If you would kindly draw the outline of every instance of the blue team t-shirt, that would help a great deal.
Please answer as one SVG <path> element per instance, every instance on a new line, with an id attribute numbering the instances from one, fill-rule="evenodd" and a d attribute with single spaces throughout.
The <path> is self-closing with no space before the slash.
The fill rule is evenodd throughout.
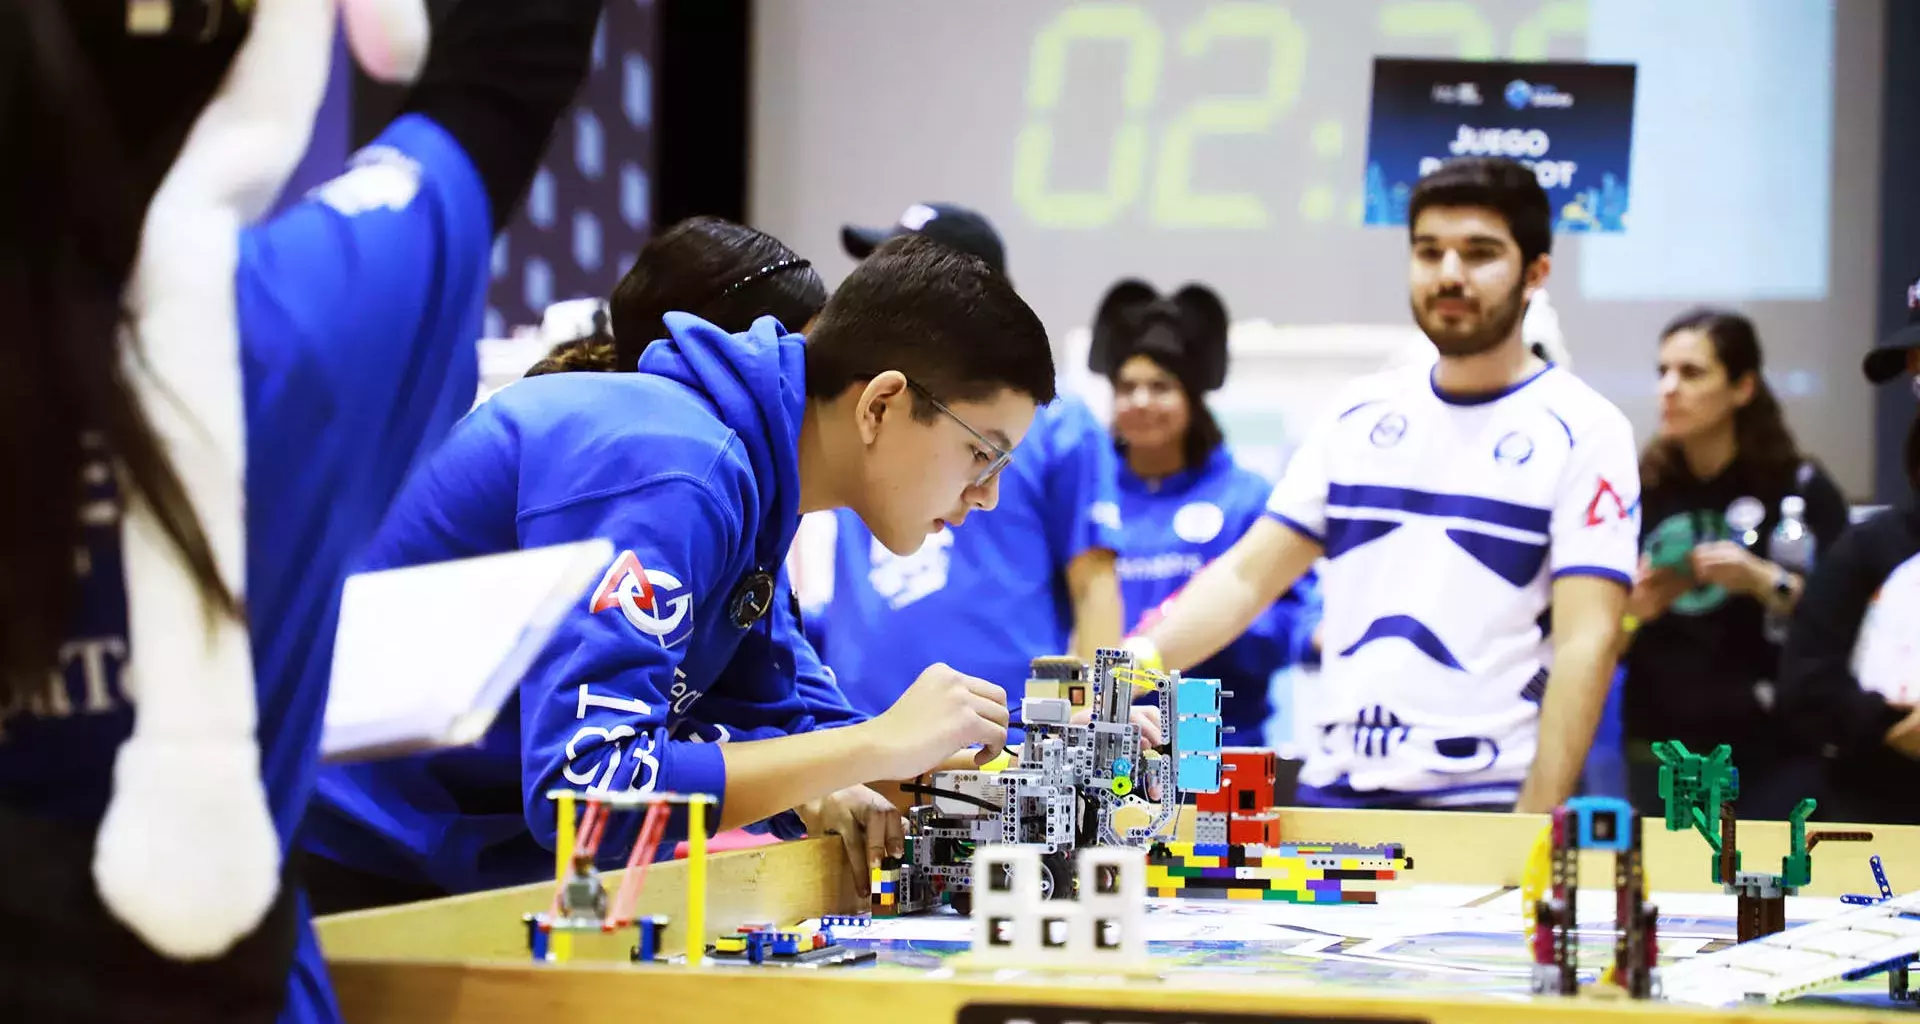
<path id="1" fill-rule="evenodd" d="M 1237 542 L 1262 514 L 1273 485 L 1257 474 L 1238 465 L 1225 445 L 1215 448 L 1204 463 L 1157 480 L 1143 479 L 1121 460 L 1117 464 L 1121 532 L 1116 567 L 1128 629 L 1133 630 L 1200 570 Z M 1269 684 L 1273 673 L 1302 659 L 1318 616 L 1317 585 L 1310 573 L 1258 617 L 1248 631 L 1217 654 L 1183 673 L 1190 678 L 1217 678 L 1232 695 L 1223 700 L 1223 724 L 1232 729 L 1227 741 L 1234 746 L 1266 746 L 1265 725 L 1273 710 Z"/>
<path id="2" fill-rule="evenodd" d="M 488 200 L 475 168 L 453 138 L 425 116 L 401 117 L 351 161 L 347 173 L 242 236 L 235 286 L 245 394 L 246 593 L 256 680 L 263 779 L 283 850 L 289 851 L 312 789 L 340 590 L 352 553 L 368 538 L 418 452 L 442 435 L 470 405 L 477 386 L 476 340 L 483 308 L 491 230 Z M 129 656 L 118 505 L 106 452 L 96 451 L 88 472 L 84 551 L 77 553 L 82 602 L 56 678 L 38 701 L 0 709 L 0 800 L 28 813 L 84 826 L 98 824 L 110 796 L 114 749 L 130 735 L 133 719 L 124 684 Z M 338 1016 L 303 903 L 300 944 L 283 1021 L 332 1021 Z"/>
<path id="3" fill-rule="evenodd" d="M 1002 475 L 997 508 L 969 515 L 963 525 L 931 535 L 916 553 L 897 557 L 878 544 L 859 517 L 846 509 L 836 513 L 833 597 L 812 618 L 822 654 L 854 706 L 872 715 L 885 711 L 929 665 L 939 662 L 1006 688 L 1015 707 L 1032 658 L 1067 653 L 1075 622 L 1065 575 L 1068 564 L 1086 550 L 1117 548 L 1113 450 L 1105 430 L 1081 400 L 1063 395 L 1039 410 L 1031 428 Z"/>

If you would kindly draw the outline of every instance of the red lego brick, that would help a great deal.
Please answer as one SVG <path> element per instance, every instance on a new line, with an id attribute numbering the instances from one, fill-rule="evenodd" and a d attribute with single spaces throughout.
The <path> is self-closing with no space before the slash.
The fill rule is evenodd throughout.
<path id="1" fill-rule="evenodd" d="M 1279 815 L 1277 811 L 1270 810 L 1259 814 L 1230 816 L 1228 824 L 1228 840 L 1230 844 L 1274 846 L 1280 843 Z"/>
<path id="2" fill-rule="evenodd" d="M 1257 816 L 1236 816 L 1230 817 L 1228 825 L 1228 843 L 1236 845 L 1266 844 L 1269 830 L 1267 819 Z"/>
<path id="3" fill-rule="evenodd" d="M 1233 814 L 1252 814 L 1268 810 L 1274 806 L 1274 793 L 1277 767 L 1275 755 L 1271 750 L 1250 748 L 1227 748 L 1221 752 L 1225 769 L 1222 793 L 1229 795 L 1230 806 L 1224 809 Z"/>
<path id="4" fill-rule="evenodd" d="M 1233 780 L 1231 775 L 1227 775 L 1218 791 L 1210 793 L 1204 792 L 1195 794 L 1195 808 L 1197 813 L 1211 813 L 1226 814 L 1231 813 L 1234 796 Z"/>

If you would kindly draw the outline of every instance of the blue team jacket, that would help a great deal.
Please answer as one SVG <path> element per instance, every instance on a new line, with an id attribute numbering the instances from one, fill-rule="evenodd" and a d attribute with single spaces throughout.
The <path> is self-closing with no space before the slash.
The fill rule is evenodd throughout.
<path id="1" fill-rule="evenodd" d="M 1261 515 L 1273 486 L 1264 478 L 1236 464 L 1226 446 L 1219 446 L 1203 464 L 1153 482 L 1140 478 L 1120 459 L 1117 464 L 1121 530 L 1116 568 L 1127 622 L 1131 631 L 1198 571 L 1237 542 Z M 1223 702 L 1224 724 L 1234 730 L 1228 737 L 1229 745 L 1265 746 L 1264 724 L 1273 711 L 1268 688 L 1273 672 L 1303 659 L 1319 617 L 1317 584 L 1310 574 L 1266 610 L 1246 633 L 1211 658 L 1183 673 L 1194 678 L 1218 678 L 1232 695 Z"/>
<path id="2" fill-rule="evenodd" d="M 419 450 L 444 433 L 470 405 L 478 384 L 475 351 L 487 280 L 491 216 L 484 188 L 467 157 L 450 135 L 425 117 L 410 114 L 391 125 L 345 175 L 242 236 L 236 284 L 245 395 L 247 534 L 246 592 L 256 678 L 262 775 L 283 848 L 289 851 L 312 789 L 339 594 L 353 551 L 368 539 Z M 81 604 L 56 685 L 36 707 L 0 708 L 0 798 L 32 814 L 97 825 L 110 795 L 113 752 L 133 727 L 123 679 L 129 656 L 117 499 L 102 454 L 87 508 Z M 283 1020 L 328 1021 L 338 1019 L 318 947 L 302 909 L 302 936 Z M 353 200 L 375 191 L 386 198 L 373 205 Z"/>
<path id="3" fill-rule="evenodd" d="M 852 511 L 837 512 L 833 592 L 829 603 L 811 621 L 820 650 L 853 705 L 872 715 L 886 710 L 929 665 L 939 662 L 1006 688 L 1016 712 L 1031 658 L 1066 653 L 1075 622 L 1064 571 L 1073 558 L 1092 548 L 1115 549 L 1114 453 L 1106 431 L 1082 401 L 1065 395 L 1039 410 L 1032 427 L 1002 474 L 997 508 L 971 514 L 961 526 L 934 534 L 912 555 L 895 557 L 874 541 L 871 533 Z"/>
<path id="4" fill-rule="evenodd" d="M 597 537 L 609 538 L 617 553 L 597 588 L 578 602 L 481 744 L 469 749 L 325 769 L 307 838 L 313 851 L 353 868 L 459 892 L 551 877 L 555 817 L 546 793 L 556 787 L 725 794 L 726 774 L 719 741 L 767 738 L 858 721 L 801 633 L 781 568 L 798 524 L 798 440 L 804 408 L 804 341 L 767 316 L 733 337 L 692 315 L 667 315 L 669 337 L 649 347 L 637 373 L 576 373 L 516 381 L 472 413 L 409 481 L 368 552 L 366 568 L 387 568 Z M 779 586 L 770 614 L 742 628 L 733 612 L 744 585 L 761 573 Z M 609 866 L 625 860 L 641 816 L 624 814 L 610 822 L 600 853 Z"/>

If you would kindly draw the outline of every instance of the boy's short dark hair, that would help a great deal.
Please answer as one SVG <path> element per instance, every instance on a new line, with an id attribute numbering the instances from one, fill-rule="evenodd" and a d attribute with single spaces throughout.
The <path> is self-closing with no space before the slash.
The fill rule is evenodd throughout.
<path id="1" fill-rule="evenodd" d="M 1551 206 L 1533 170 L 1507 157 L 1465 157 L 1451 159 L 1418 181 L 1410 197 L 1407 219 L 1410 238 L 1421 213 L 1429 207 L 1474 207 L 1494 210 L 1502 215 L 1521 253 L 1523 269 L 1537 257 L 1551 251 Z"/>
<path id="2" fill-rule="evenodd" d="M 860 263 L 832 294 L 807 338 L 806 389 L 810 398 L 829 399 L 888 370 L 896 370 L 944 402 L 982 401 L 1007 388 L 1044 405 L 1055 397 L 1055 369 L 1045 327 L 1004 276 L 992 270 L 985 261 L 917 235 L 904 235 L 887 241 Z M 914 402 L 914 416 L 925 419 L 936 414 L 930 404 Z"/>

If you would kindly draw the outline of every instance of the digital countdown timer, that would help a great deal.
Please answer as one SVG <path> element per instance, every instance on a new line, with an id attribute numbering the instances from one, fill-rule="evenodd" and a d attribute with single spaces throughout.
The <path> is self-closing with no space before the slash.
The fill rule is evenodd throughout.
<path id="1" fill-rule="evenodd" d="M 1365 136 L 1367 77 L 1375 54 L 1531 61 L 1582 53 L 1589 21 L 1585 0 L 1396 0 L 1392 2 L 1287 3 L 1239 1 L 1188 5 L 1100 2 L 1071 3 L 1038 30 L 1030 47 L 1025 118 L 1013 149 L 1012 192 L 1021 212 L 1037 227 L 1091 231 L 1134 216 L 1162 229 L 1251 231 L 1274 227 L 1291 207 L 1303 225 L 1361 221 L 1362 161 L 1350 147 Z M 1079 136 L 1070 143 L 1090 150 L 1104 143 L 1106 153 L 1078 153 L 1077 167 L 1104 167 L 1104 174 L 1066 174 L 1057 166 L 1087 102 L 1097 98 L 1105 110 L 1118 101 L 1118 126 L 1102 140 Z M 1224 70 L 1253 73 L 1256 88 L 1221 93 L 1191 83 Z M 1296 133 L 1277 153 L 1272 144 L 1280 133 Z M 1091 83 L 1074 77 L 1095 71 L 1110 76 Z M 1235 147 L 1265 140 L 1267 147 L 1240 152 Z M 1303 165 L 1311 179 L 1287 185 Z M 1296 167 L 1276 167 L 1277 156 Z"/>

